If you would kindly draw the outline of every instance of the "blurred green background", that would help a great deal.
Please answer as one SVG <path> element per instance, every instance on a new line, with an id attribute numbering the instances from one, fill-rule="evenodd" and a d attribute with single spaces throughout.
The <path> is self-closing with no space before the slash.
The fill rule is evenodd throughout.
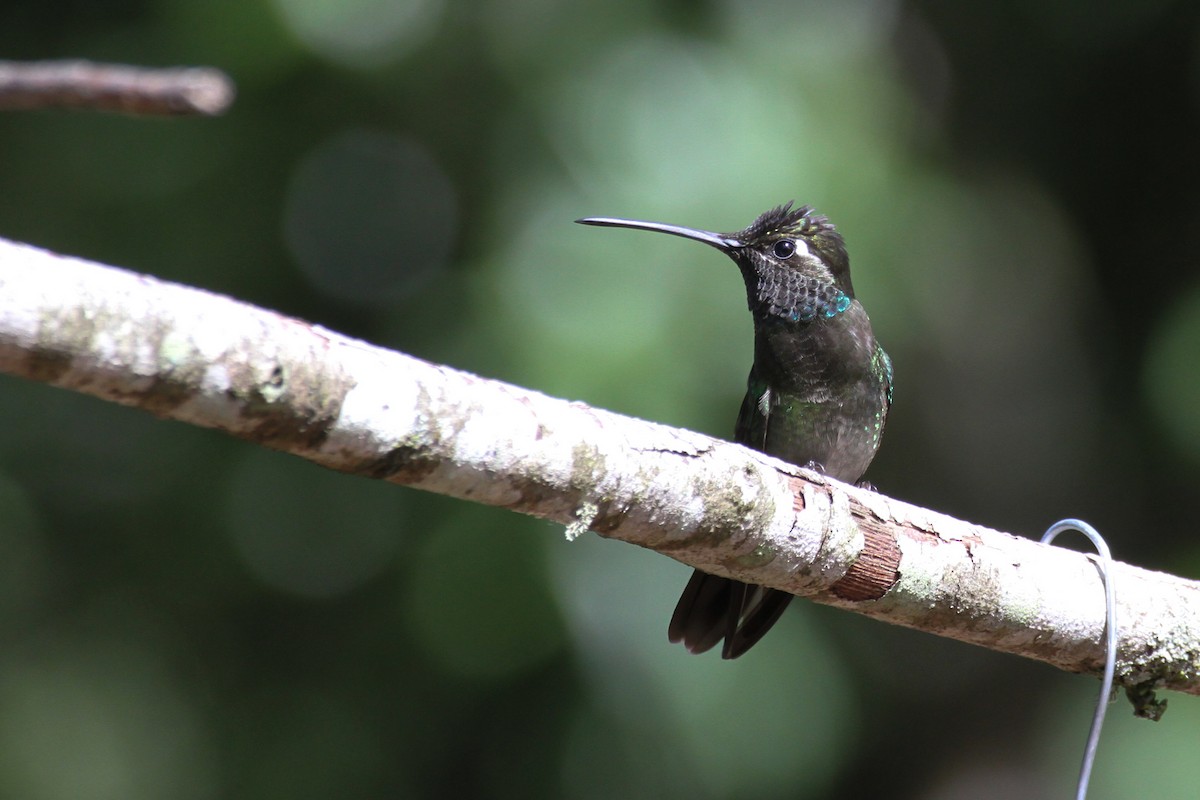
<path id="1" fill-rule="evenodd" d="M 125 0 L 110 3 L 9 1 L 0 8 L 0 51 L 9 59 L 79 57 L 147 65 L 208 64 L 228 70 L 240 88 L 235 108 L 222 119 L 161 121 L 54 111 L 0 116 L 0 235 L 229 294 L 419 356 L 624 413 L 729 437 L 750 362 L 750 329 L 739 277 L 721 255 L 677 239 L 572 226 L 584 214 L 632 216 L 729 231 L 788 198 L 818 206 L 847 236 L 857 289 L 896 365 L 896 405 L 871 479 L 884 493 L 1032 537 L 1063 516 L 1082 516 L 1100 528 L 1124 561 L 1200 576 L 1200 541 L 1189 509 L 1200 472 L 1200 4 L 1179 0 L 1134 3 L 767 0 L 552 2 L 548 0 Z M 590 536 L 571 544 L 550 524 L 327 472 L 295 459 L 54 389 L 5 378 L 0 384 L 0 796 L 19 798 L 914 798 L 1069 797 L 1096 684 L 1052 669 L 800 602 L 747 658 L 692 657 L 665 642 L 666 621 L 689 569 L 657 554 Z M 1091 797 L 1195 797 L 1200 791 L 1200 702 L 1175 695 L 1161 724 L 1142 723 L 1114 705 Z"/>

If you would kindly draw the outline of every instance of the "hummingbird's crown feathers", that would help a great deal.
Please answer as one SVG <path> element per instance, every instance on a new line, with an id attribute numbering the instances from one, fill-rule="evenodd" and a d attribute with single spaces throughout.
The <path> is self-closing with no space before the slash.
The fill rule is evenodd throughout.
<path id="1" fill-rule="evenodd" d="M 813 238 L 820 236 L 829 236 L 841 238 L 834 226 L 826 216 L 814 212 L 813 206 L 805 205 L 793 209 L 793 200 L 762 213 L 741 235 L 742 241 L 751 242 L 773 234 L 781 234 Z"/>

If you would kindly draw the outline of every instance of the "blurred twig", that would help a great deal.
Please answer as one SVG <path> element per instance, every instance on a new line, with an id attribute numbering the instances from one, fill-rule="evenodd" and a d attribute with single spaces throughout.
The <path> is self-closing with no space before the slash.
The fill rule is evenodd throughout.
<path id="1" fill-rule="evenodd" d="M 52 108 L 67 108 L 119 112 L 138 115 L 218 115 L 224 113 L 233 101 L 235 90 L 232 80 L 220 70 L 205 67 L 156 69 L 75 61 L 20 62 L 0 61 L 0 110 L 18 110 Z"/>
<path id="2" fill-rule="evenodd" d="M 1066 670 L 1097 674 L 1103 665 L 1104 595 L 1095 564 L 1089 557 L 974 525 L 822 477 L 733 444 L 573 403 L 415 359 L 222 296 L 0 240 L 0 372 L 60 386 L 286 451 L 343 472 L 381 479 L 557 521 L 573 536 L 588 530 L 650 548 L 710 572 L 768 585 L 886 621 L 1042 661 Z M 1200 694 L 1200 583 L 1116 563 L 1121 625 L 1117 676 L 1141 710 L 1152 710 L 1157 687 Z"/>

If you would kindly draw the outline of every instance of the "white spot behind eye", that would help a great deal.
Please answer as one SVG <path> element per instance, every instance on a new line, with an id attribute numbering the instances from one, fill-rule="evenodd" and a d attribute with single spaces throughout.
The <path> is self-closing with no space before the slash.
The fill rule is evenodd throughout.
<path id="1" fill-rule="evenodd" d="M 772 248 L 771 252 L 773 256 L 782 260 L 788 260 L 799 254 L 802 258 L 810 255 L 810 250 L 806 242 L 802 239 L 797 238 L 793 239 L 788 239 L 778 240 Z M 781 246 L 791 245 L 792 252 L 785 254 L 780 252 Z"/>

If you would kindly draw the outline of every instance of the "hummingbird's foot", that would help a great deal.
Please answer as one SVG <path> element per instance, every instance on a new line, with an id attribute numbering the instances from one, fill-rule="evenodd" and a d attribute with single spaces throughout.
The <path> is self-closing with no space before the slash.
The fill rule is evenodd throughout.
<path id="1" fill-rule="evenodd" d="M 878 490 L 876 486 L 872 483 L 868 481 L 861 481 L 856 484 L 857 488 L 858 488 L 873 492 L 877 492 Z"/>

